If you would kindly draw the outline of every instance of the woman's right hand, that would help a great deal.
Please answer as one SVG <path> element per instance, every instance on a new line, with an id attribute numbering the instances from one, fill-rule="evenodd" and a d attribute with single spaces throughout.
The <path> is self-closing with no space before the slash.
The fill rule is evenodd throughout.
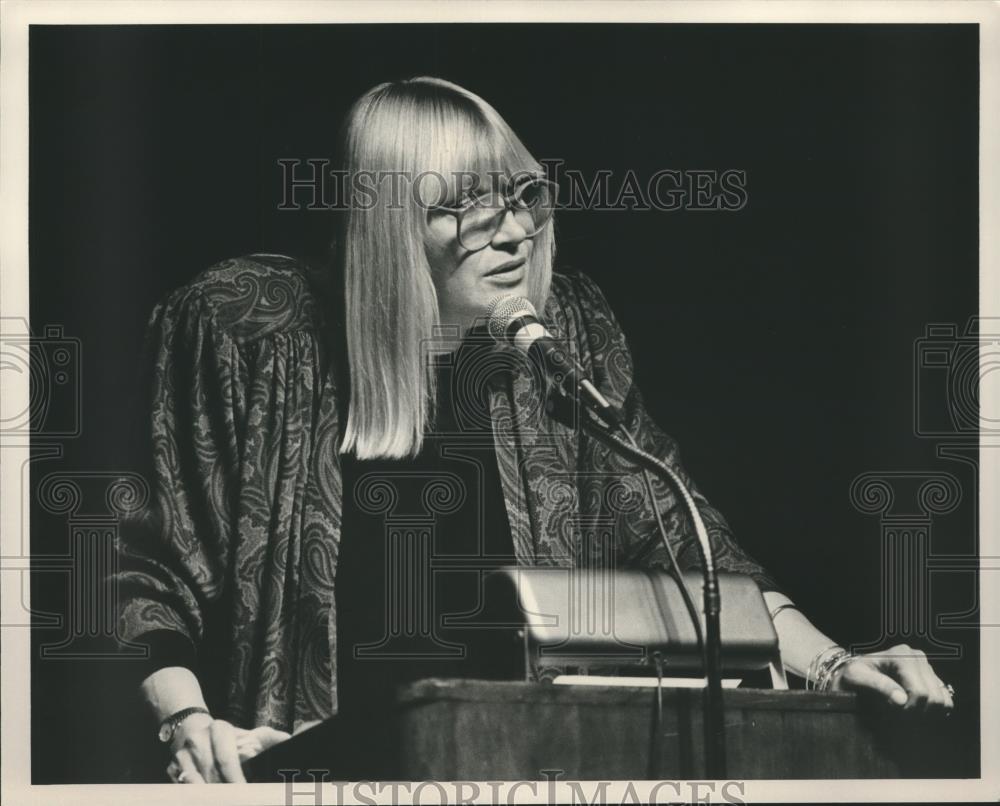
<path id="1" fill-rule="evenodd" d="M 224 720 L 212 718 L 209 714 L 194 714 L 186 719 L 177 727 L 170 745 L 172 757 L 167 769 L 170 779 L 178 783 L 245 782 L 241 763 L 289 737 L 288 733 L 264 726 L 248 730 L 239 728 Z"/>

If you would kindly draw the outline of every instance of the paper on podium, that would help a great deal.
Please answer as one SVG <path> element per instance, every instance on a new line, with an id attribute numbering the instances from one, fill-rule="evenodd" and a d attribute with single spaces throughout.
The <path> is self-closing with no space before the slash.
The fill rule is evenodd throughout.
<path id="1" fill-rule="evenodd" d="M 658 678 L 600 675 L 559 675 L 552 680 L 552 684 L 561 685 L 604 686 L 627 687 L 656 687 Z M 673 677 L 663 677 L 660 682 L 662 688 L 704 688 L 707 682 L 705 678 Z M 743 680 L 724 678 L 721 685 L 725 688 L 737 688 Z"/>

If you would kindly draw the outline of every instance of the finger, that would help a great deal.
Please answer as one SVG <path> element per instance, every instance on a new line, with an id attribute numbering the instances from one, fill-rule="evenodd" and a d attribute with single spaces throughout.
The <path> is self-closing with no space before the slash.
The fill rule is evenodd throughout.
<path id="1" fill-rule="evenodd" d="M 949 712 L 954 709 L 955 705 L 950 687 L 937 675 L 932 666 L 928 662 L 926 672 L 929 679 L 929 684 L 936 695 L 936 702 L 944 711 Z"/>
<path id="2" fill-rule="evenodd" d="M 928 663 L 925 674 L 928 680 L 928 685 L 933 693 L 933 697 L 930 706 L 938 710 L 951 711 L 954 707 L 954 703 L 946 684 L 937 675 Z"/>
<path id="3" fill-rule="evenodd" d="M 860 658 L 846 666 L 841 674 L 841 682 L 845 687 L 857 690 L 872 690 L 881 696 L 890 704 L 897 707 L 903 707 L 909 699 L 906 690 L 892 678 L 882 672 L 865 658 Z"/>
<path id="4" fill-rule="evenodd" d="M 265 750 L 290 738 L 292 734 L 266 726 L 260 726 L 252 730 L 243 732 L 238 737 L 236 742 L 240 760 L 245 761 L 259 754 Z"/>
<path id="5" fill-rule="evenodd" d="M 927 692 L 927 697 L 922 710 L 926 713 L 945 708 L 946 693 L 942 684 L 925 658 L 914 660 L 911 664 L 915 672 L 919 674 L 923 681 L 923 685 Z"/>
<path id="6" fill-rule="evenodd" d="M 204 782 L 213 783 L 218 781 L 218 775 L 215 764 L 211 741 L 208 730 L 201 730 L 185 738 L 182 749 L 187 751 L 193 760 Z"/>
<path id="7" fill-rule="evenodd" d="M 238 756 L 241 763 L 250 759 L 261 753 L 263 749 L 259 742 L 252 740 L 247 740 L 237 745 Z"/>
<path id="8" fill-rule="evenodd" d="M 199 771 L 193 757 L 188 750 L 181 748 L 175 755 L 174 759 L 178 770 L 174 780 L 180 783 L 205 783 L 205 780 Z"/>
<path id="9" fill-rule="evenodd" d="M 929 668 L 924 653 L 920 650 L 903 645 L 890 650 L 892 656 L 888 658 L 883 668 L 893 674 L 899 682 L 907 691 L 908 697 L 904 710 L 911 711 L 925 711 L 934 693 L 924 672 L 924 668 Z"/>
<path id="10" fill-rule="evenodd" d="M 946 710 L 950 711 L 955 708 L 954 693 L 954 689 L 949 685 L 942 682 L 942 686 L 946 700 Z"/>
<path id="11" fill-rule="evenodd" d="M 269 748 L 286 740 L 291 738 L 291 734 L 273 728 L 265 725 L 254 729 L 252 733 L 264 749 Z"/>
<path id="12" fill-rule="evenodd" d="M 213 754 L 217 773 L 222 781 L 244 783 L 246 782 L 240 763 L 236 742 L 236 734 L 232 725 L 224 720 L 215 720 L 212 724 L 210 730 Z"/>

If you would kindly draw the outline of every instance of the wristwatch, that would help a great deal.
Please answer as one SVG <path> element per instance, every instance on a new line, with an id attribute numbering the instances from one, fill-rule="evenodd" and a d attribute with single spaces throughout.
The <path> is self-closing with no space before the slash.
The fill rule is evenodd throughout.
<path id="1" fill-rule="evenodd" d="M 200 707 L 190 707 L 181 710 L 170 716 L 161 723 L 158 733 L 158 738 L 162 743 L 167 744 L 171 742 L 175 732 L 181 723 L 189 717 L 195 714 L 201 713 L 210 715 L 210 713 L 206 708 Z"/>

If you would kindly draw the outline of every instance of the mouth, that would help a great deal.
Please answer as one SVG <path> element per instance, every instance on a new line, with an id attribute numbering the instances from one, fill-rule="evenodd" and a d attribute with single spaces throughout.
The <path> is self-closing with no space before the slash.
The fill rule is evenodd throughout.
<path id="1" fill-rule="evenodd" d="M 515 271 L 520 268 L 525 264 L 526 260 L 525 258 L 519 258 L 514 260 L 504 263 L 488 271 L 484 276 L 489 277 L 509 273 Z"/>

